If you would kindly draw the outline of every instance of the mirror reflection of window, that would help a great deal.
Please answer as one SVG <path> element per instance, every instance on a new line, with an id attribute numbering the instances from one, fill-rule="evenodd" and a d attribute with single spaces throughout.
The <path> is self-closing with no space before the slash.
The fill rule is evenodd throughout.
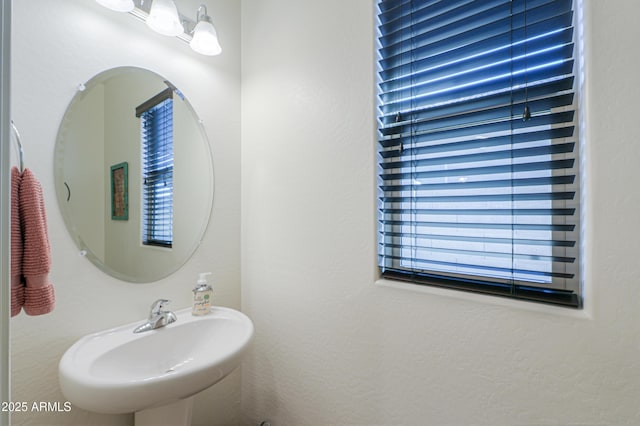
<path id="1" fill-rule="evenodd" d="M 141 119 L 142 169 L 142 244 L 147 245 L 166 247 L 172 247 L 173 239 L 173 171 L 174 165 L 173 142 L 173 90 L 169 88 L 155 96 L 136 108 L 136 116 Z"/>
<path id="2" fill-rule="evenodd" d="M 57 201 L 67 229 L 77 246 L 91 263 L 113 277 L 134 283 L 153 282 L 169 276 L 183 266 L 198 249 L 209 224 L 213 204 L 214 180 L 212 157 L 209 142 L 200 119 L 189 102 L 173 84 L 165 78 L 148 70 L 132 67 L 117 67 L 100 72 L 85 83 L 85 90 L 78 91 L 70 102 L 59 128 L 54 156 L 54 171 Z M 142 113 L 168 98 L 149 104 L 145 102 L 168 88 L 172 88 L 173 166 L 171 201 L 171 238 L 155 238 L 162 241 L 171 241 L 171 247 L 143 244 L 143 181 Z M 121 163 L 128 164 L 128 220 L 111 220 L 109 215 L 111 208 L 110 168 Z M 145 107 L 137 111 L 135 107 L 144 103 Z"/>

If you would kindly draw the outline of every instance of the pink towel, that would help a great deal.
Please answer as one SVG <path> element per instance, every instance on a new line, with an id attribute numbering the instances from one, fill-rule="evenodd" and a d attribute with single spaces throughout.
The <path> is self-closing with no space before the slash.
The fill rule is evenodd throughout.
<path id="1" fill-rule="evenodd" d="M 41 315 L 51 312 L 55 305 L 55 296 L 53 286 L 48 277 L 51 264 L 50 249 L 43 193 L 40 183 L 35 176 L 29 169 L 24 169 L 19 191 L 19 214 L 23 240 L 22 273 L 25 280 L 24 309 L 28 315 Z"/>
<path id="2" fill-rule="evenodd" d="M 22 259 L 23 255 L 22 232 L 20 224 L 19 209 L 19 189 L 22 178 L 20 173 L 16 167 L 12 167 L 11 172 L 11 317 L 17 315 L 21 310 L 24 303 L 24 282 L 22 278 Z"/>

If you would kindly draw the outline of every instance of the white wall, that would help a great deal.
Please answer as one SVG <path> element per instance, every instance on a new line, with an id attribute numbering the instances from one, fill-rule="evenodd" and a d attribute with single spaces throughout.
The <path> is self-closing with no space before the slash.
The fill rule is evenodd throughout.
<path id="1" fill-rule="evenodd" d="M 634 172 L 640 154 L 633 122 L 640 92 L 634 78 L 640 62 L 635 44 L 640 32 L 634 21 L 640 6 L 635 0 L 587 1 L 586 131 L 587 149 L 586 266 L 588 309 L 574 316 L 560 310 L 438 291 L 416 292 L 375 285 L 374 165 L 375 161 L 373 0 L 243 0 L 208 0 L 226 51 L 218 58 L 198 58 L 179 42 L 156 37 L 128 16 L 116 16 L 87 0 L 48 1 L 14 1 L 12 113 L 25 142 L 27 164 L 41 178 L 46 196 L 58 306 L 48 317 L 17 317 L 12 320 L 13 401 L 64 401 L 57 384 L 57 363 L 64 350 L 82 334 L 141 318 L 157 296 L 172 298 L 176 307 L 187 306 L 195 273 L 205 270 L 217 271 L 217 303 L 237 308 L 240 304 L 240 263 L 242 259 L 242 306 L 256 324 L 256 341 L 242 373 L 243 424 L 255 424 L 268 417 L 273 425 L 376 424 L 488 424 L 633 424 L 638 420 L 637 396 L 640 392 L 640 318 L 637 262 L 640 200 L 632 191 L 640 180 Z M 58 124 L 77 85 L 106 68 L 123 65 L 147 67 L 177 84 L 203 118 L 213 150 L 216 185 L 213 220 L 201 248 L 185 267 L 164 281 L 145 285 L 128 284 L 106 276 L 79 256 L 58 212 L 53 184 L 53 148 Z M 201 424 L 239 424 L 239 374 L 235 374 L 197 399 L 194 419 Z M 13 415 L 15 425 L 131 425 L 131 416 L 102 416 L 75 409 L 70 413 L 28 413 Z M 240 143 L 240 15 L 242 19 L 242 153 Z M 241 188 L 243 218 L 239 221 Z"/>
<path id="2" fill-rule="evenodd" d="M 441 291 L 420 292 L 375 285 L 375 163 L 373 0 L 243 0 L 242 9 L 242 307 L 255 322 L 257 332 L 253 351 L 243 370 L 242 405 L 245 424 L 256 424 L 267 417 L 275 425 L 377 424 L 382 425 L 608 425 L 635 424 L 639 421 L 640 369 L 640 292 L 638 262 L 640 234 L 637 161 L 640 157 L 636 117 L 640 88 L 637 82 L 640 3 L 635 0 L 586 1 L 586 76 L 585 99 L 587 156 L 586 259 L 587 310 L 572 314 L 560 309 Z"/>
<path id="3" fill-rule="evenodd" d="M 213 271 L 215 275 L 217 304 L 240 308 L 239 236 L 240 232 L 240 55 L 240 4 L 235 0 L 183 0 L 179 2 L 181 10 L 194 15 L 199 3 L 205 3 L 216 24 L 224 50 L 221 56 L 210 58 L 195 54 L 182 42 L 156 35 L 131 16 L 116 14 L 88 0 L 34 1 L 13 1 L 12 65 L 12 116 L 20 130 L 25 148 L 26 164 L 38 176 L 44 189 L 53 262 L 51 277 L 56 289 L 57 306 L 53 313 L 40 317 L 17 316 L 12 321 L 12 400 L 17 401 L 65 401 L 58 388 L 57 364 L 64 351 L 77 339 L 87 333 L 146 318 L 151 302 L 160 297 L 170 298 L 175 309 L 189 306 L 198 271 Z M 183 92 L 203 121 L 211 145 L 216 183 L 212 219 L 201 247 L 186 265 L 171 277 L 152 284 L 131 284 L 108 277 L 78 254 L 78 250 L 66 230 L 57 205 L 53 177 L 54 145 L 58 128 L 64 112 L 78 85 L 109 68 L 126 65 L 147 68 L 167 78 Z M 239 371 L 196 398 L 194 425 L 225 425 L 237 423 L 239 417 L 240 377 Z M 75 408 L 70 413 L 14 413 L 13 425 L 129 425 L 133 423 L 133 415 L 110 416 L 94 414 Z"/>

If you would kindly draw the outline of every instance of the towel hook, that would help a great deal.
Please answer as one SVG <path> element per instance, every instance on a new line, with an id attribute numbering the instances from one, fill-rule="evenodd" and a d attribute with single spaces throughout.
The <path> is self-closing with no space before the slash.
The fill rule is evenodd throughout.
<path id="1" fill-rule="evenodd" d="M 18 145 L 19 155 L 19 166 L 20 172 L 24 172 L 24 151 L 19 132 L 13 120 L 11 120 L 10 123 Z"/>

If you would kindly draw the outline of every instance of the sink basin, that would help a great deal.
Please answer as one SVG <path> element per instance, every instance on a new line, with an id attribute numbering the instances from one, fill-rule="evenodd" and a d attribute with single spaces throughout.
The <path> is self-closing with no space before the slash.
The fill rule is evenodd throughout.
<path id="1" fill-rule="evenodd" d="M 134 334 L 133 330 L 145 321 L 140 321 L 82 337 L 65 352 L 59 364 L 59 379 L 62 392 L 71 403 L 80 408 L 99 413 L 130 413 L 170 404 L 188 398 L 218 382 L 238 367 L 253 335 L 253 324 L 247 316 L 240 312 L 229 308 L 213 307 L 211 315 L 193 316 L 190 309 L 176 311 L 177 321 L 159 329 Z"/>

